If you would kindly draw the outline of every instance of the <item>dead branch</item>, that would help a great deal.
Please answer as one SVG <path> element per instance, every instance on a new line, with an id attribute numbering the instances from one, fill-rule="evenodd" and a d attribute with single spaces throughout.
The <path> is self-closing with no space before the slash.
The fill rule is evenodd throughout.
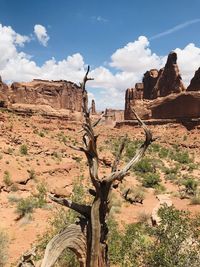
<path id="1" fill-rule="evenodd" d="M 91 217 L 90 216 L 91 207 L 86 205 L 78 204 L 70 200 L 64 198 L 60 198 L 50 195 L 49 194 L 49 198 L 53 201 L 61 205 L 69 208 L 77 212 L 87 218 Z"/>
<path id="2" fill-rule="evenodd" d="M 145 152 L 148 147 L 154 140 L 152 137 L 152 133 L 151 132 L 138 116 L 135 111 L 136 110 L 132 110 L 141 127 L 142 127 L 145 133 L 145 137 L 146 137 L 144 142 L 136 152 L 135 156 L 131 159 L 125 167 L 120 171 L 116 171 L 111 173 L 111 175 L 103 179 L 105 182 L 110 183 L 114 182 L 115 180 L 122 181 L 122 180 L 127 174 L 131 167 L 137 163 L 143 156 Z"/>
<path id="3" fill-rule="evenodd" d="M 80 225 L 78 225 L 72 224 L 63 231 L 55 236 L 48 244 L 46 248 L 44 258 L 41 267 L 52 267 L 55 263 L 63 251 L 67 248 L 73 251 L 76 255 L 79 261 L 80 265 L 80 267 L 85 267 L 86 265 L 86 241 L 85 236 L 82 229 Z"/>
<path id="4" fill-rule="evenodd" d="M 127 139 L 127 134 L 123 139 L 120 145 L 114 161 L 112 167 L 111 172 L 116 172 L 119 162 L 121 158 L 122 153 L 124 149 Z"/>

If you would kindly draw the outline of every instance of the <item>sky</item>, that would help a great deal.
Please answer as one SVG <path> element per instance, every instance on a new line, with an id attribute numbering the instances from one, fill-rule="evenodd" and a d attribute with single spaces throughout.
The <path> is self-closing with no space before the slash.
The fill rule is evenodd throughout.
<path id="1" fill-rule="evenodd" d="M 195 72 L 200 66 L 200 0 L 171 0 L 165 1 L 155 0 L 151 1 L 145 0 L 37 0 L 0 0 L 0 74 L 3 80 L 8 83 L 15 81 L 30 81 L 35 78 L 55 80 L 64 79 L 78 83 L 82 81 L 87 65 L 91 67 L 90 77 L 94 78 L 94 81 L 89 81 L 87 85 L 90 99 L 94 98 L 98 110 L 109 108 L 124 109 L 125 90 L 134 86 L 136 82 L 141 82 L 144 72 L 152 68 L 160 68 L 164 66 L 168 53 L 173 50 L 178 53 L 178 64 L 184 83 L 188 85 Z"/>

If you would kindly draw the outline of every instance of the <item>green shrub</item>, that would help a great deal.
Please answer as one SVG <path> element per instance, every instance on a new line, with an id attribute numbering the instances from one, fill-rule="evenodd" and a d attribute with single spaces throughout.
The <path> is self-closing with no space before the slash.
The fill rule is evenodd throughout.
<path id="1" fill-rule="evenodd" d="M 183 152 L 179 152 L 181 151 L 174 153 L 172 157 L 172 159 L 182 164 L 188 164 L 192 162 L 192 160 L 191 160 L 187 151 Z"/>
<path id="2" fill-rule="evenodd" d="M 36 195 L 37 200 L 37 204 L 36 204 L 38 208 L 41 208 L 46 205 L 47 201 L 46 202 L 47 194 L 47 189 L 44 183 L 39 184 L 37 185 L 37 189 L 38 193 Z"/>
<path id="3" fill-rule="evenodd" d="M 199 252 L 200 244 L 199 233 L 200 219 L 198 218 L 191 219 L 189 214 L 183 211 L 176 210 L 173 206 L 171 207 L 164 207 L 159 210 L 159 215 L 161 219 L 160 225 L 156 227 L 152 233 L 152 237 L 155 241 L 149 248 L 148 254 L 146 258 L 146 263 L 145 267 L 187 267 L 196 267 L 200 266 L 200 257 Z"/>
<path id="4" fill-rule="evenodd" d="M 10 186 L 12 183 L 11 176 L 9 172 L 9 171 L 6 170 L 4 173 L 3 179 L 3 183 L 4 182 L 6 186 Z"/>
<path id="5" fill-rule="evenodd" d="M 197 191 L 198 183 L 194 178 L 189 178 L 185 179 L 182 183 L 185 187 L 185 190 L 187 194 L 195 195 L 196 189 Z"/>
<path id="6" fill-rule="evenodd" d="M 31 197 L 29 197 L 25 199 L 21 199 L 17 204 L 17 207 L 16 212 L 19 216 L 21 218 L 28 214 L 31 214 L 33 212 L 34 208 L 38 207 L 37 206 L 37 203 L 35 198 Z"/>
<path id="7" fill-rule="evenodd" d="M 2 230 L 0 228 L 0 267 L 6 266 L 4 265 L 6 264 L 8 257 L 8 237 L 6 233 Z"/>
<path id="8" fill-rule="evenodd" d="M 134 171 L 141 173 L 155 172 L 154 171 L 154 167 L 151 160 L 145 157 L 145 158 L 142 159 L 133 167 Z"/>
<path id="9" fill-rule="evenodd" d="M 26 144 L 24 144 L 20 146 L 20 151 L 21 155 L 27 155 L 28 153 L 28 149 Z"/>
<path id="10" fill-rule="evenodd" d="M 148 188 L 154 188 L 159 185 L 160 181 L 161 181 L 160 177 L 158 173 L 148 173 L 143 176 L 142 185 Z"/>
<path id="11" fill-rule="evenodd" d="M 161 147 L 159 151 L 158 156 L 161 158 L 167 158 L 169 156 L 170 152 L 170 150 L 166 148 L 162 147 Z"/>

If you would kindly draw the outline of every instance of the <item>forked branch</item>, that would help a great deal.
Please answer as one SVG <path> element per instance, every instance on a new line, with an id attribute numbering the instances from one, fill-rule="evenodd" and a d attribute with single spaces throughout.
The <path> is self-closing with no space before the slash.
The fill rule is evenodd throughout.
<path id="1" fill-rule="evenodd" d="M 112 174 L 105 178 L 104 177 L 104 181 L 108 183 L 111 183 L 115 181 L 115 180 L 122 181 L 123 179 L 127 174 L 131 167 L 137 163 L 143 156 L 145 152 L 148 147 L 154 140 L 152 137 L 152 133 L 142 121 L 134 110 L 132 110 L 141 127 L 142 127 L 145 133 L 145 140 L 144 142 L 136 152 L 135 156 L 131 159 L 125 167 L 120 171 L 115 171 L 111 173 Z"/>

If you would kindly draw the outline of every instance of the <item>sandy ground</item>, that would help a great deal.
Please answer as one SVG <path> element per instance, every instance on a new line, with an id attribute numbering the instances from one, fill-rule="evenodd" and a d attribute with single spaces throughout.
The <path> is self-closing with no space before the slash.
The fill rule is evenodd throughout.
<path id="1" fill-rule="evenodd" d="M 25 198 L 36 193 L 38 184 L 44 184 L 48 192 L 55 193 L 65 196 L 70 196 L 72 189 L 73 180 L 82 175 L 88 178 L 86 161 L 84 155 L 71 149 L 68 145 L 72 144 L 77 145 L 81 140 L 81 133 L 77 133 L 81 126 L 80 123 L 75 123 L 58 120 L 45 119 L 39 116 L 28 118 L 9 113 L 2 113 L 0 116 L 0 189 L 0 228 L 7 232 L 9 237 L 9 257 L 7 266 L 11 266 L 11 264 L 16 262 L 25 251 L 29 250 L 40 235 L 45 232 L 48 226 L 48 220 L 52 215 L 56 204 L 51 203 L 48 199 L 48 208 L 38 208 L 34 210 L 31 220 L 26 218 L 17 220 L 16 203 L 12 199 L 21 198 Z M 182 126 L 168 124 L 163 126 L 150 126 L 154 136 L 158 137 L 157 142 L 162 145 L 167 147 L 173 144 L 178 144 L 190 152 L 198 164 L 200 159 L 199 129 L 188 131 Z M 98 156 L 102 159 L 104 158 L 108 163 L 114 159 L 110 149 L 111 140 L 121 138 L 126 132 L 131 139 L 143 139 L 143 131 L 138 127 L 131 127 L 125 126 L 119 129 L 103 125 L 99 125 L 95 131 L 99 133 L 98 146 L 100 151 Z M 142 213 L 150 215 L 153 209 L 158 203 L 154 189 L 147 189 L 145 193 L 145 198 L 143 204 L 138 204 L 132 205 L 121 199 L 120 210 L 115 214 L 116 218 L 121 225 L 128 223 L 136 222 Z M 179 209 L 189 210 L 195 213 L 200 210 L 199 205 L 190 205 L 189 199 L 181 199 L 174 194 L 178 191 L 178 187 L 172 183 L 163 181 L 166 190 L 170 193 L 173 204 Z M 133 186 L 137 184 L 136 178 L 132 173 L 126 178 L 125 186 Z M 111 169 L 100 163 L 100 176 L 106 175 Z M 6 186 L 5 179 L 5 172 L 9 173 L 10 184 Z M 21 145 L 27 146 L 27 155 L 20 152 Z M 34 169 L 34 178 L 30 178 L 30 171 Z M 195 171 L 196 178 L 199 176 L 199 170 Z M 121 198 L 120 193 L 116 191 L 117 198 Z"/>

